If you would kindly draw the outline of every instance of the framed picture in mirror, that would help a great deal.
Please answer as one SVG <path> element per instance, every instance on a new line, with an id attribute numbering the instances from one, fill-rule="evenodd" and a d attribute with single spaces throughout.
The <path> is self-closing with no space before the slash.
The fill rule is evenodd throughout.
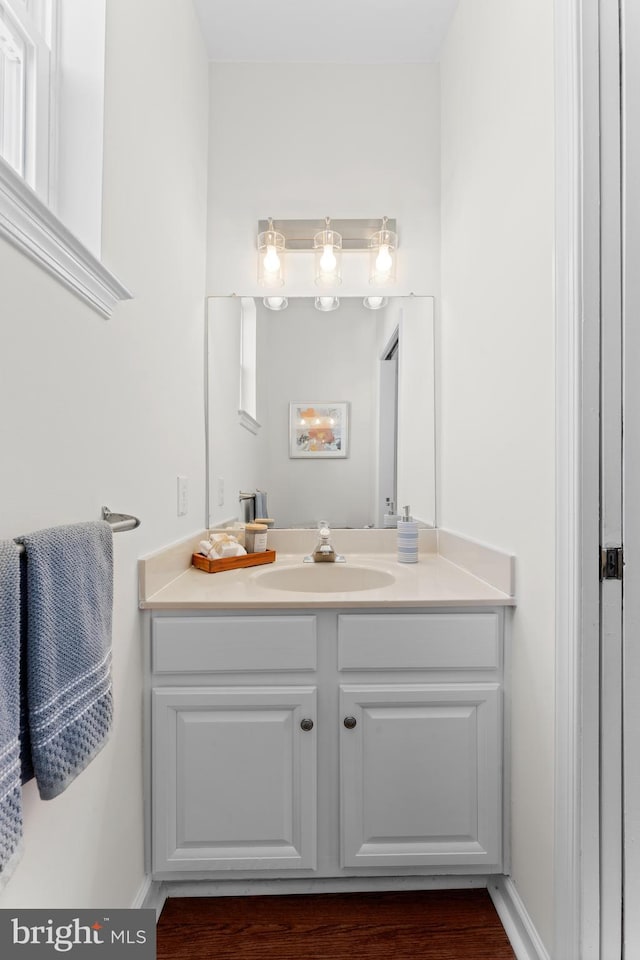
<path id="1" fill-rule="evenodd" d="M 320 401 L 291 401 L 289 407 L 289 458 L 310 459 L 343 458 L 348 457 L 349 427 L 349 403 L 345 401 L 334 402 Z"/>

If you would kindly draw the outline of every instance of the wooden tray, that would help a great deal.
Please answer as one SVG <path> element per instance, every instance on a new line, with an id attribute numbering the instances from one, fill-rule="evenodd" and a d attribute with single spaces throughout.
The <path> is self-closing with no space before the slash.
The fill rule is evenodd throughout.
<path id="1" fill-rule="evenodd" d="M 265 564 L 274 562 L 276 558 L 276 551 L 267 549 L 269 550 L 234 557 L 215 559 L 211 559 L 197 553 L 192 554 L 192 565 L 208 573 L 213 573 Z"/>

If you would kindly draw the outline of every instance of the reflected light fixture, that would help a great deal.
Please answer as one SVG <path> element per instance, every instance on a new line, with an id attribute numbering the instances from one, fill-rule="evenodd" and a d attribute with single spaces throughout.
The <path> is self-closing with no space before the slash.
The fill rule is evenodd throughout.
<path id="1" fill-rule="evenodd" d="M 396 278 L 396 252 L 398 240 L 396 233 L 387 228 L 388 219 L 385 215 L 383 219 L 381 229 L 372 236 L 370 242 L 370 269 L 369 282 L 376 285 L 384 285 L 394 283 Z"/>
<path id="2" fill-rule="evenodd" d="M 272 218 L 269 218 L 267 230 L 258 234 L 258 282 L 261 286 L 274 287 L 282 286 L 284 282 L 284 262 L 285 240 L 284 235 L 274 229 Z"/>
<path id="3" fill-rule="evenodd" d="M 386 306 L 389 298 L 381 296 L 368 296 L 363 299 L 363 306 L 368 309 L 373 310 L 377 310 Z"/>
<path id="4" fill-rule="evenodd" d="M 287 308 L 288 304 L 288 298 L 281 296 L 263 297 L 263 303 L 266 308 L 273 311 L 281 311 Z"/>
<path id="5" fill-rule="evenodd" d="M 341 273 L 342 239 L 341 234 L 331 229 L 330 224 L 330 217 L 325 217 L 325 229 L 316 233 L 313 239 L 313 246 L 315 257 L 315 284 L 320 285 L 339 285 L 342 281 Z"/>
<path id="6" fill-rule="evenodd" d="M 315 308 L 320 311 L 325 312 L 330 312 L 338 309 L 340 304 L 339 298 L 335 296 L 317 296 L 315 299 Z"/>

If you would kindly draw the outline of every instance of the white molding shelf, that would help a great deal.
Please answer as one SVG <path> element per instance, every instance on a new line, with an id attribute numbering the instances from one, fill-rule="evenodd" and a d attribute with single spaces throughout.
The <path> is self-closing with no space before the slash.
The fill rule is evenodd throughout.
<path id="1" fill-rule="evenodd" d="M 242 409 L 238 409 L 238 420 L 240 425 L 253 434 L 257 435 L 262 425 L 246 411 Z"/>
<path id="2" fill-rule="evenodd" d="M 131 299 L 132 295 L 70 231 L 23 180 L 0 157 L 0 235 L 52 275 L 104 317 L 110 318 L 118 301 Z"/>

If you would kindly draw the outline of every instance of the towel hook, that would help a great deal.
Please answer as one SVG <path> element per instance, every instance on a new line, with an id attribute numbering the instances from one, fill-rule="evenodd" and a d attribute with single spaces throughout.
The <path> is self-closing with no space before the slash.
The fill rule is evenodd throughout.
<path id="1" fill-rule="evenodd" d="M 103 505 L 101 513 L 102 519 L 110 524 L 113 528 L 113 532 L 123 532 L 135 529 L 141 524 L 140 519 L 132 515 L 113 512 L 107 507 Z"/>

